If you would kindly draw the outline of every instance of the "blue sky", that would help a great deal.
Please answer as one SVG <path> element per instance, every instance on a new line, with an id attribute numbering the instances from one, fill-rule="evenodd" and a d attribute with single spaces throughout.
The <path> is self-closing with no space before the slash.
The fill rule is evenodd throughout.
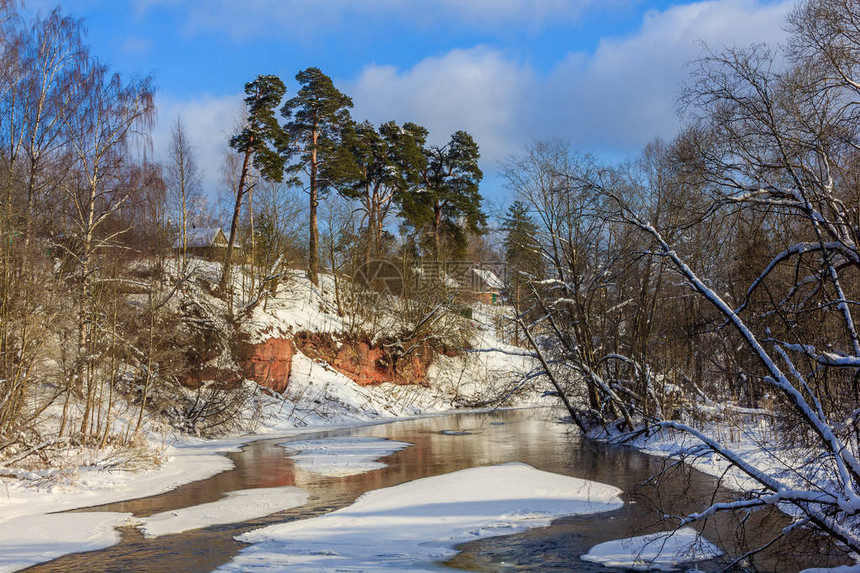
<path id="1" fill-rule="evenodd" d="M 166 146 L 170 126 L 180 114 L 190 131 L 209 192 L 219 185 L 218 170 L 224 146 L 239 116 L 243 84 L 258 74 L 278 74 L 287 83 L 288 96 L 296 92 L 295 73 L 309 66 L 319 67 L 354 99 L 356 119 L 414 121 L 429 127 L 432 138 L 441 143 L 457 128 L 473 133 L 482 150 L 482 167 L 487 175 L 483 193 L 500 203 L 505 200 L 501 179 L 495 175 L 498 163 L 536 139 L 562 138 L 581 150 L 618 157 L 633 154 L 653 137 L 672 137 L 679 125 L 674 96 L 689 72 L 686 64 L 700 55 L 702 41 L 715 48 L 759 42 L 777 43 L 783 36 L 782 19 L 792 2 L 768 0 L 714 0 L 695 2 L 624 0 L 60 0 L 63 11 L 84 18 L 93 52 L 122 75 L 152 75 L 158 88 L 159 124 L 153 139 L 157 156 Z M 54 7 L 56 0 L 28 0 L 29 13 Z"/>
<path id="2" fill-rule="evenodd" d="M 637 30 L 646 11 L 667 8 L 672 2 L 601 2 L 577 7 L 585 2 L 569 2 L 573 9 L 530 15 L 531 9 L 511 9 L 483 22 L 466 11 L 442 10 L 434 17 L 416 10 L 392 8 L 398 2 L 365 2 L 365 9 L 350 7 L 348 2 L 316 2 L 320 14 L 305 25 L 300 21 L 285 22 L 286 16 L 264 19 L 275 5 L 289 6 L 290 2 L 257 2 L 258 9 L 239 21 L 231 16 L 235 10 L 226 10 L 223 20 L 215 15 L 223 4 L 217 1 L 173 2 L 169 0 L 127 1 L 67 0 L 59 3 L 66 11 L 84 18 L 94 50 L 120 71 L 152 73 L 163 88 L 176 96 L 195 96 L 202 90 L 214 95 L 230 95 L 259 67 L 289 78 L 299 70 L 314 64 L 336 78 L 354 78 L 367 64 L 390 65 L 407 69 L 429 56 L 440 56 L 454 49 L 466 49 L 481 45 L 495 47 L 515 59 L 526 61 L 546 72 L 572 51 L 592 52 L 603 37 L 618 37 Z M 57 2 L 32 1 L 32 10 L 52 8 Z M 325 8 L 327 4 L 337 5 L 340 13 Z M 490 0 L 481 4 L 492 7 Z"/>

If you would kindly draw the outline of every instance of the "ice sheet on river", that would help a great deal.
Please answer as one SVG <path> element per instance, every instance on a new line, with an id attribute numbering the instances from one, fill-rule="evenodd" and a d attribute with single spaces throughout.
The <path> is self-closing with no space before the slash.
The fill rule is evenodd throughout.
<path id="1" fill-rule="evenodd" d="M 228 492 L 224 498 L 213 502 L 155 514 L 151 516 L 137 519 L 140 528 L 146 537 L 157 537 L 210 526 L 241 522 L 273 514 L 283 510 L 303 505 L 308 500 L 308 495 L 304 490 L 294 487 L 279 487 L 275 488 L 261 488 Z"/>
<path id="2" fill-rule="evenodd" d="M 602 564 L 608 567 L 621 567 L 629 569 L 651 571 L 651 570 L 674 571 L 679 565 L 711 559 L 722 555 L 722 551 L 703 537 L 695 529 L 685 527 L 677 530 L 650 534 L 606 542 L 596 545 L 585 555 L 581 557 L 582 560 Z"/>
<path id="3" fill-rule="evenodd" d="M 387 464 L 376 461 L 412 445 L 408 443 L 371 437 L 346 436 L 289 442 L 280 444 L 284 448 L 298 452 L 291 456 L 298 468 L 325 476 L 340 477 L 358 474 L 386 467 Z"/>
<path id="4" fill-rule="evenodd" d="M 529 528 L 548 525 L 555 517 L 609 511 L 621 507 L 619 488 L 595 482 L 541 471 L 521 463 L 465 469 L 366 493 L 351 506 L 320 517 L 271 526 L 244 534 L 237 539 L 254 544 L 219 570 L 226 571 L 341 571 L 345 568 L 359 568 L 364 571 L 437 569 L 434 562 L 449 558 L 456 553 L 454 545 L 484 537 L 511 534 Z"/>

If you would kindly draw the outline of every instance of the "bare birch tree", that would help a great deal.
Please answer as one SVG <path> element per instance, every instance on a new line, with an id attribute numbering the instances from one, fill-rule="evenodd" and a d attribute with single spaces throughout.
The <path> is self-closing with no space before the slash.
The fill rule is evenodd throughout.
<path id="1" fill-rule="evenodd" d="M 187 263 L 188 231 L 190 212 L 195 202 L 201 193 L 200 184 L 201 180 L 194 153 L 193 147 L 189 139 L 180 116 L 172 129 L 167 172 L 169 188 L 178 220 L 177 224 L 179 232 L 180 269 L 183 273 Z"/>
<path id="2" fill-rule="evenodd" d="M 80 427 L 81 439 L 86 439 L 96 397 L 98 344 L 100 335 L 98 324 L 98 307 L 95 288 L 99 270 L 97 255 L 128 229 L 122 228 L 101 233 L 105 223 L 133 197 L 137 190 L 127 179 L 123 166 L 128 159 L 129 145 L 132 138 L 140 134 L 139 129 L 148 128 L 154 111 L 150 78 L 125 84 L 118 75 L 109 75 L 105 66 L 89 60 L 80 68 L 76 89 L 71 95 L 74 101 L 63 121 L 74 162 L 74 173 L 62 185 L 70 209 L 71 241 L 65 248 L 76 262 L 79 285 L 77 344 L 79 354 L 70 387 L 82 390 L 85 404 Z"/>

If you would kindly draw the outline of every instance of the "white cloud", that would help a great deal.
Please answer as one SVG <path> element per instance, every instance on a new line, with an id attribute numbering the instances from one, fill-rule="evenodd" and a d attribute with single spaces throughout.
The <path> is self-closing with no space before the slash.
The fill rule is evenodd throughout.
<path id="1" fill-rule="evenodd" d="M 411 121 L 422 124 L 430 130 L 431 141 L 441 144 L 456 130 L 463 129 L 470 132 L 480 144 L 484 155 L 493 158 L 503 155 L 515 144 L 522 112 L 527 103 L 523 83 L 530 83 L 533 75 L 530 69 L 506 59 L 496 51 L 480 47 L 469 50 L 455 50 L 441 57 L 425 59 L 409 70 L 401 72 L 390 66 L 371 66 L 366 68 L 355 82 L 344 86 L 344 91 L 352 95 L 356 106 L 353 115 L 358 118 L 366 118 L 377 124 L 393 119 L 399 122 Z"/>
<path id="2" fill-rule="evenodd" d="M 792 2 L 762 5 L 751 0 L 715 0 L 670 8 L 663 12 L 649 12 L 637 34 L 624 38 L 603 40 L 594 54 L 586 56 L 581 54 L 572 55 L 556 67 L 541 89 L 542 99 L 532 111 L 539 137 L 555 136 L 562 126 L 573 143 L 599 147 L 636 149 L 655 136 L 671 137 L 680 125 L 674 107 L 679 88 L 689 77 L 689 63 L 703 56 L 703 43 L 717 51 L 729 46 L 743 46 L 763 42 L 775 45 L 785 36 L 780 26 Z"/>
<path id="3" fill-rule="evenodd" d="M 490 176 L 498 161 L 521 150 L 524 145 L 539 139 L 560 138 L 585 151 L 634 153 L 654 137 L 672 138 L 679 126 L 675 105 L 678 88 L 689 76 L 689 63 L 702 55 L 702 41 L 717 50 L 725 46 L 743 46 L 758 42 L 775 44 L 786 36 L 781 26 L 792 1 L 762 4 L 753 0 L 710 0 L 648 13 L 639 29 L 628 36 L 603 40 L 593 53 L 571 53 L 545 74 L 491 46 L 462 49 L 427 58 L 405 70 L 383 65 L 368 65 L 352 81 L 337 80 L 336 85 L 355 100 L 354 118 L 379 123 L 390 120 L 416 122 L 430 129 L 432 142 L 443 144 L 454 130 L 469 130 L 481 147 L 483 169 Z M 188 101 L 159 100 L 161 122 L 156 139 L 156 149 L 166 148 L 171 124 L 180 113 L 190 130 L 209 189 L 218 187 L 221 155 L 241 107 L 241 94 L 221 98 L 203 97 Z M 505 0 L 498 9 L 514 13 L 526 0 Z M 400 0 L 377 0 L 374 5 L 401 5 Z M 473 8 L 492 0 L 468 0 Z"/>
<path id="4" fill-rule="evenodd" d="M 152 40 L 135 35 L 129 35 L 122 41 L 121 48 L 126 54 L 137 57 L 149 55 L 153 48 L 153 44 Z"/>
<path id="5" fill-rule="evenodd" d="M 593 54 L 571 53 L 546 74 L 538 75 L 531 67 L 489 47 L 453 51 L 443 56 L 428 58 L 405 70 L 375 65 L 366 67 L 356 81 L 343 87 L 355 99 L 355 115 L 377 123 L 388 120 L 413 121 L 426 126 L 439 144 L 457 128 L 472 132 L 481 147 L 485 171 L 492 171 L 496 162 L 536 139 L 561 138 L 584 150 L 635 152 L 654 137 L 672 137 L 680 126 L 674 106 L 680 85 L 690 76 L 687 64 L 702 55 L 702 41 L 718 50 L 725 46 L 743 46 L 758 42 L 776 43 L 785 36 L 780 26 L 791 2 L 763 4 L 749 0 L 711 0 L 648 13 L 639 31 L 626 37 L 604 40 Z"/>
<path id="6" fill-rule="evenodd" d="M 551 21 L 576 21 L 590 8 L 611 8 L 619 4 L 633 4 L 628 0 L 544 0 L 537 2 L 530 0 L 441 0 L 443 16 L 454 15 L 465 23 L 478 28 L 510 23 L 515 23 L 520 26 L 536 27 Z M 439 14 L 438 5 L 435 13 Z"/>
<path id="7" fill-rule="evenodd" d="M 221 166 L 224 152 L 228 147 L 228 142 L 234 131 L 234 127 L 241 118 L 243 93 L 221 97 L 203 96 L 188 100 L 175 100 L 159 96 L 157 102 L 159 113 L 159 122 L 153 134 L 153 145 L 159 160 L 166 160 L 171 138 L 171 133 L 178 117 L 182 119 L 194 151 L 195 157 L 202 176 L 204 192 L 214 198 L 221 184 Z"/>

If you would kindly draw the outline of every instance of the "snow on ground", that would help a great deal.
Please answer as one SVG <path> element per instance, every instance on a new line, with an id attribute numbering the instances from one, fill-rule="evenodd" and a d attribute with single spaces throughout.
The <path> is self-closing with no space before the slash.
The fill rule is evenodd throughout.
<path id="1" fill-rule="evenodd" d="M 51 470 L 20 475 L 14 480 L 3 480 L 0 484 L 0 524 L 24 516 L 69 510 L 148 496 L 169 491 L 181 485 L 207 478 L 233 467 L 232 462 L 220 454 L 235 449 L 235 442 L 216 443 L 197 441 L 174 445 L 166 449 L 167 460 L 157 469 L 143 472 L 113 471 L 90 468 L 75 468 L 66 472 Z M 0 553 L 4 540 L 0 537 Z"/>
<path id="2" fill-rule="evenodd" d="M 746 463 L 765 474 L 789 483 L 795 482 L 799 487 L 808 488 L 808 483 L 799 481 L 798 474 L 791 467 L 797 467 L 796 457 L 803 452 L 781 444 L 776 437 L 771 415 L 767 411 L 747 409 L 742 415 L 732 418 L 707 421 L 699 428 L 703 433 L 729 449 Z M 721 485 L 739 491 L 753 491 L 761 489 L 761 484 L 732 465 L 724 457 L 712 452 L 707 452 L 684 457 L 684 462 L 704 473 L 719 478 Z M 624 442 L 645 453 L 661 457 L 678 457 L 701 444 L 698 439 L 688 433 L 671 429 L 661 429 L 651 435 Z M 842 567 L 805 570 L 800 573 L 860 573 L 860 565 Z M 790 504 L 778 504 L 778 508 L 790 516 L 799 516 L 798 509 Z M 625 434 L 615 434 L 609 437 L 605 435 L 591 436 L 600 439 L 621 440 Z"/>
<path id="3" fill-rule="evenodd" d="M 320 286 L 314 286 L 302 271 L 292 271 L 277 289 L 277 295 L 268 299 L 265 305 L 259 304 L 255 307 L 246 328 L 250 336 L 251 342 L 261 342 L 273 335 L 285 336 L 303 331 L 337 334 L 343 332 L 346 328 L 344 320 L 337 316 L 337 308 L 334 299 L 334 278 L 329 274 L 324 273 L 319 276 Z"/>
<path id="4" fill-rule="evenodd" d="M 507 378 L 491 373 L 501 371 L 507 357 L 498 353 L 471 354 L 466 357 L 437 356 L 427 373 L 432 382 L 429 387 L 386 383 L 372 386 L 361 386 L 326 363 L 311 359 L 298 350 L 293 357 L 289 385 L 282 396 L 258 395 L 256 406 L 261 412 L 255 433 L 262 435 L 294 434 L 299 430 L 305 431 L 315 427 L 360 423 L 407 417 L 430 413 L 444 413 L 481 400 L 482 396 L 494 394 L 501 388 L 489 389 L 492 384 L 505 385 L 526 370 L 527 361 L 514 357 L 507 367 Z M 555 405 L 556 399 L 541 397 L 539 391 L 528 391 L 528 396 L 513 403 L 520 407 L 532 407 L 540 405 Z"/>
<path id="5" fill-rule="evenodd" d="M 743 421 L 739 420 L 731 424 L 724 422 L 707 422 L 702 432 L 729 448 L 749 464 L 768 474 L 783 479 L 790 478 L 793 473 L 785 461 L 791 459 L 792 452 L 788 447 L 779 445 L 768 417 L 759 417 L 753 416 Z M 760 484 L 736 468 L 731 466 L 722 456 L 714 453 L 707 453 L 689 457 L 684 460 L 698 470 L 710 475 L 721 478 L 722 485 L 740 491 L 760 488 Z M 700 444 L 696 438 L 687 433 L 670 429 L 662 429 L 647 437 L 640 437 L 629 444 L 648 454 L 662 457 L 675 456 Z"/>
<path id="6" fill-rule="evenodd" d="M 362 387 L 324 362 L 314 360 L 298 351 L 293 355 L 289 385 L 282 396 L 260 394 L 254 407 L 260 410 L 259 420 L 255 433 L 261 435 L 290 435 L 318 428 L 376 422 L 397 417 L 420 415 L 432 400 L 427 397 L 427 389 L 410 386 L 398 387 L 392 384 L 369 387 Z M 388 391 L 402 388 L 402 392 Z M 450 406 L 439 411 L 451 410 Z"/>
<path id="7" fill-rule="evenodd" d="M 817 568 L 805 569 L 799 573 L 860 573 L 860 565 L 852 565 L 848 566 L 842 566 L 830 568 Z"/>
<path id="8" fill-rule="evenodd" d="M 455 544 L 490 536 L 511 534 L 529 528 L 549 525 L 552 519 L 562 516 L 610 511 L 621 507 L 620 490 L 604 484 L 540 471 L 524 464 L 515 463 L 495 466 L 472 468 L 439 476 L 430 477 L 366 493 L 351 506 L 319 517 L 270 526 L 244 534 L 238 540 L 254 544 L 220 569 L 224 571 L 326 571 L 435 570 L 434 563 L 455 555 Z"/>
<path id="9" fill-rule="evenodd" d="M 223 499 L 213 502 L 156 514 L 143 518 L 137 518 L 138 526 L 146 537 L 157 537 L 210 526 L 240 522 L 266 516 L 287 509 L 303 505 L 308 500 L 308 495 L 304 490 L 294 487 L 279 487 L 275 488 L 261 488 L 228 492 Z"/>
<path id="10" fill-rule="evenodd" d="M 167 460 L 156 470 L 142 472 L 114 471 L 92 468 L 75 468 L 67 471 L 51 470 L 18 475 L 16 479 L 0 479 L 0 572 L 12 571 L 37 563 L 45 562 L 66 554 L 109 547 L 120 540 L 114 528 L 126 521 L 130 515 L 106 512 L 78 513 L 51 513 L 149 496 L 169 491 L 181 485 L 206 478 L 231 468 L 233 463 L 220 453 L 236 449 L 235 441 L 216 443 L 194 440 L 166 448 Z"/>
<path id="11" fill-rule="evenodd" d="M 485 403 L 494 400 L 518 407 L 555 406 L 559 400 L 542 395 L 550 386 L 541 378 L 531 380 L 524 385 L 521 380 L 538 364 L 533 358 L 522 356 L 524 349 L 506 343 L 498 338 L 494 323 L 494 317 L 504 312 L 504 308 L 488 307 L 480 304 L 474 311 L 473 323 L 476 329 L 472 339 L 473 351 L 452 357 L 438 355 L 428 368 L 428 378 L 433 380 L 432 386 L 441 399 L 448 400 L 452 407 Z"/>
<path id="12" fill-rule="evenodd" d="M 519 388 L 518 383 L 535 365 L 534 359 L 510 353 L 522 353 L 522 349 L 503 342 L 502 316 L 510 310 L 500 306 L 476 305 L 473 312 L 472 326 L 474 330 L 472 345 L 476 350 L 497 349 L 505 352 L 464 352 L 457 356 L 437 355 L 429 366 L 427 376 L 429 386 L 384 384 L 360 386 L 325 362 L 313 360 L 298 350 L 293 357 L 289 385 L 283 396 L 260 396 L 256 405 L 261 412 L 256 432 L 260 434 L 295 433 L 296 429 L 335 424 L 343 424 L 450 411 L 459 408 L 493 404 L 492 400 L 501 397 L 513 397 L 506 405 L 524 407 L 554 404 L 554 399 L 542 397 L 539 380 L 531 380 L 529 388 Z M 288 336 L 301 331 L 339 335 L 349 330 L 343 317 L 337 317 L 332 276 L 320 275 L 320 286 L 315 288 L 302 273 L 294 273 L 278 289 L 276 295 L 253 307 L 251 318 L 244 323 L 243 330 L 251 342 L 261 342 L 273 336 Z M 397 305 L 393 302 L 367 331 L 391 334 L 387 324 L 396 322 L 395 309 Z"/>
<path id="13" fill-rule="evenodd" d="M 656 533 L 606 542 L 596 545 L 585 555 L 581 556 L 582 560 L 601 564 L 610 567 L 621 567 L 637 570 L 650 570 L 673 571 L 680 565 L 711 559 L 722 555 L 722 551 L 703 537 L 695 529 L 685 527 L 675 531 Z"/>
<path id="14" fill-rule="evenodd" d="M 498 305 L 475 304 L 472 310 L 472 347 L 479 350 L 496 349 L 503 352 L 465 352 L 453 357 L 442 355 L 435 357 L 428 370 L 429 387 L 382 384 L 355 391 L 332 393 L 333 383 L 349 386 L 347 377 L 329 377 L 318 369 L 314 374 L 329 378 L 314 389 L 308 389 L 302 373 L 314 370 L 306 365 L 309 359 L 299 353 L 298 364 L 294 360 L 293 371 L 299 374 L 298 379 L 291 377 L 288 392 L 291 398 L 309 392 L 320 398 L 319 390 L 327 386 L 335 403 L 320 408 L 324 417 L 327 409 L 337 416 L 338 402 L 350 404 L 350 398 L 357 399 L 371 416 L 398 416 L 447 411 L 455 408 L 480 404 L 502 397 L 514 397 L 515 401 L 506 405 L 523 407 L 547 404 L 540 391 L 530 391 L 531 387 L 542 382 L 535 381 L 526 389 L 518 388 L 518 383 L 536 364 L 535 359 L 511 354 L 522 353 L 522 349 L 505 342 L 504 316 L 514 313 L 511 308 Z M 314 286 L 302 272 L 293 272 L 279 287 L 275 296 L 253 307 L 250 318 L 244 322 L 243 329 L 250 342 L 262 342 L 274 336 L 286 337 L 302 331 L 338 336 L 361 328 L 377 337 L 393 335 L 404 327 L 399 301 L 394 297 L 371 317 L 363 316 L 359 309 L 352 313 L 347 307 L 344 316 L 338 316 L 333 276 L 321 273 L 319 287 Z M 327 364 L 317 363 L 324 369 L 333 370 Z"/>
<path id="15" fill-rule="evenodd" d="M 290 455 L 298 468 L 324 476 L 339 477 L 354 475 L 385 467 L 388 465 L 377 460 L 411 446 L 409 443 L 383 439 L 383 438 L 349 436 L 290 442 L 279 445 L 297 453 Z"/>
<path id="16" fill-rule="evenodd" d="M 3 521 L 0 525 L 0 572 L 14 571 L 56 558 L 69 553 L 96 550 L 112 546 L 119 541 L 119 533 L 114 529 L 127 521 L 131 514 L 119 513 L 94 513 L 73 513 L 42 515 L 26 515 Z"/>

